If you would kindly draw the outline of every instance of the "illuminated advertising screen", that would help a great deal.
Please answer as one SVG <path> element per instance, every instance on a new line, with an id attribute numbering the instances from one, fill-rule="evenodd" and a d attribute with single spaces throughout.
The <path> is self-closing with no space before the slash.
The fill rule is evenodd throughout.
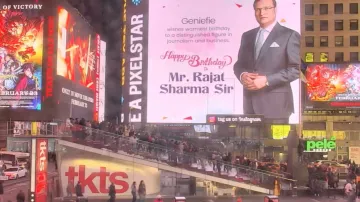
<path id="1" fill-rule="evenodd" d="M 271 125 L 271 130 L 272 138 L 276 140 L 280 140 L 285 139 L 287 138 L 289 133 L 291 129 L 291 126 L 289 125 Z"/>
<path id="2" fill-rule="evenodd" d="M 172 123 L 207 123 L 207 115 L 250 115 L 265 119 L 265 122 L 283 124 L 298 124 L 300 119 L 300 41 L 300 0 L 225 1 L 209 0 L 186 0 L 178 1 L 160 0 L 156 2 L 145 1 L 128 1 L 123 3 L 124 11 L 123 47 L 124 55 L 122 77 L 125 81 L 123 92 L 123 110 L 125 122 Z"/>
<path id="3" fill-rule="evenodd" d="M 307 79 L 306 94 L 307 98 L 306 103 L 306 109 L 321 108 L 349 108 L 360 107 L 360 64 L 354 63 L 345 63 L 341 64 L 333 63 L 318 63 L 314 64 L 308 64 L 306 72 L 306 81 Z"/>
<path id="4" fill-rule="evenodd" d="M 106 74 L 106 42 L 102 41 L 100 43 L 100 66 L 99 83 L 98 81 L 99 89 L 99 97 L 98 104 L 99 102 L 98 108 L 99 106 L 98 113 L 98 121 L 100 122 L 104 121 L 105 117 L 105 86 L 106 80 L 105 82 Z"/>
<path id="5" fill-rule="evenodd" d="M 41 101 L 42 93 L 43 49 L 43 34 L 44 16 L 42 4 L 24 4 L 30 1 L 14 1 L 12 5 L 1 5 L 0 16 L 0 108 L 20 108 L 34 110 L 42 110 L 42 105 Z"/>
<path id="6" fill-rule="evenodd" d="M 98 62 L 99 56 L 97 47 L 100 42 L 100 37 L 95 33 L 91 27 L 80 15 L 75 9 L 59 6 L 57 10 L 58 12 L 58 38 L 57 61 L 56 76 L 57 74 L 57 90 L 59 98 L 59 102 L 66 106 L 67 106 L 68 111 L 64 113 L 71 116 L 92 118 L 97 111 L 96 100 L 97 86 L 96 82 L 98 73 L 99 64 Z"/>

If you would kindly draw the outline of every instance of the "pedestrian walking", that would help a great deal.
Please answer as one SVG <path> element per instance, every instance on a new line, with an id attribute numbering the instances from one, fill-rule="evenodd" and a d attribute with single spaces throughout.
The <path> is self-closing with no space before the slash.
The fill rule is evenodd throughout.
<path id="1" fill-rule="evenodd" d="M 25 202 L 25 195 L 23 191 L 21 190 L 20 190 L 16 197 L 17 202 Z"/>
<path id="2" fill-rule="evenodd" d="M 137 198 L 137 196 L 136 192 L 137 192 L 136 182 L 134 181 L 131 187 L 131 191 L 132 195 L 133 199 L 132 197 L 132 202 L 136 202 Z"/>
<path id="3" fill-rule="evenodd" d="M 110 197 L 109 202 L 115 202 L 116 196 L 116 192 L 114 183 L 112 182 L 110 186 L 109 187 L 109 195 Z"/>
<path id="4" fill-rule="evenodd" d="M 145 184 L 143 180 L 141 180 L 139 185 L 138 192 L 139 198 L 139 202 L 145 202 L 146 196 L 146 188 Z"/>
<path id="5" fill-rule="evenodd" d="M 83 197 L 82 186 L 80 181 L 79 181 L 76 186 L 75 188 L 76 196 L 79 197 Z"/>

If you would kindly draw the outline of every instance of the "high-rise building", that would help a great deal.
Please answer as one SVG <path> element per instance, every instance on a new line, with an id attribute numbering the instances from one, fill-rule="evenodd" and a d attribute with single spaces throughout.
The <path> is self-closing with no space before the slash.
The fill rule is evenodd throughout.
<path id="1" fill-rule="evenodd" d="M 301 51 L 302 57 L 305 62 L 338 62 L 359 61 L 359 38 L 360 34 L 359 27 L 359 0 L 302 0 L 302 25 L 301 29 L 302 39 L 302 47 Z"/>
<path id="2" fill-rule="evenodd" d="M 359 10 L 360 0 L 302 0 L 302 22 L 301 33 L 302 37 L 301 46 L 301 56 L 304 61 L 309 63 L 314 62 L 359 62 L 359 54 L 360 50 L 359 43 L 360 32 L 359 27 Z M 352 114 L 347 111 L 336 109 L 332 111 L 315 109 L 316 114 L 303 113 L 302 134 L 304 139 L 328 139 L 335 137 L 337 146 L 336 150 L 326 153 L 327 159 L 335 159 L 340 161 L 351 158 L 350 149 L 355 146 L 360 144 L 360 119 L 359 114 L 355 113 Z"/>

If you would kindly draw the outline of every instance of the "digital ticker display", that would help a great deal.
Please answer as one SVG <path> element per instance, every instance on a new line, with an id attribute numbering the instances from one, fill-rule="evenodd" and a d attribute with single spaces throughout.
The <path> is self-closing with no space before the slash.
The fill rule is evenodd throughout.
<path id="1" fill-rule="evenodd" d="M 321 63 L 317 64 L 308 64 L 306 72 L 306 78 L 307 82 L 306 93 L 307 98 L 306 102 L 306 108 L 310 109 L 315 108 L 356 108 L 360 107 L 360 63 Z"/>
<path id="2" fill-rule="evenodd" d="M 24 7 L 20 9 L 21 4 L 9 5 L 9 9 L 4 10 L 0 10 L 0 108 L 24 108 L 34 110 L 42 110 L 42 104 L 41 99 L 42 93 L 43 46 L 43 32 L 44 16 L 42 12 L 42 5 L 32 4 L 32 7 Z M 34 5 L 36 5 L 36 9 L 34 9 Z"/>

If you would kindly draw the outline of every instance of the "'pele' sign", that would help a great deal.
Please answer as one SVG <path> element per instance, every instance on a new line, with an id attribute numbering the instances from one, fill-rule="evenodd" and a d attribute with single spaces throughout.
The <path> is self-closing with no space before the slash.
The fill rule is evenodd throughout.
<path id="1" fill-rule="evenodd" d="M 316 141 L 309 140 L 305 142 L 305 151 L 303 152 L 328 152 L 333 150 L 336 149 L 336 141 L 335 143 L 336 138 L 334 137 L 333 137 L 329 140 L 325 139 Z"/>

